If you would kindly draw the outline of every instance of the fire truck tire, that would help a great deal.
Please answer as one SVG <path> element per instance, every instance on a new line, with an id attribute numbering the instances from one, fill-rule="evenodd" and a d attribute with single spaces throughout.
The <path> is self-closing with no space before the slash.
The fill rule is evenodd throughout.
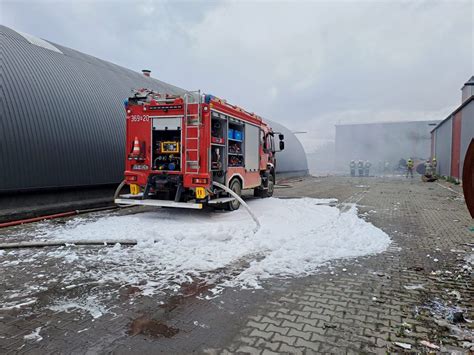
<path id="1" fill-rule="evenodd" d="M 242 187 L 240 181 L 237 179 L 233 179 L 230 184 L 229 188 L 238 195 L 241 196 Z M 233 211 L 239 209 L 240 205 L 240 201 L 235 200 L 234 201 L 228 202 L 225 207 L 225 209 L 229 211 Z"/>
<path id="2" fill-rule="evenodd" d="M 273 196 L 274 188 L 274 178 L 273 174 L 269 174 L 268 177 L 268 187 L 267 189 L 261 188 L 263 187 L 255 188 L 254 191 L 254 197 L 263 198 L 265 198 Z"/>
<path id="3" fill-rule="evenodd" d="M 272 174 L 270 174 L 268 178 L 268 188 L 269 189 L 265 190 L 264 197 L 272 197 L 274 192 L 274 175 Z"/>

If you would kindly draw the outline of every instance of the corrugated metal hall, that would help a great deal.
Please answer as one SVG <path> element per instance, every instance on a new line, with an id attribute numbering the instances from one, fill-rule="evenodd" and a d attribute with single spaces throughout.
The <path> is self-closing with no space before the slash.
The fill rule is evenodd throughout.
<path id="1" fill-rule="evenodd" d="M 22 191 L 117 184 L 122 180 L 124 166 L 125 120 L 124 100 L 130 96 L 132 88 L 146 88 L 173 94 L 182 94 L 185 90 L 97 58 L 33 36 L 16 31 L 0 25 L 0 43 L 2 50 L 1 75 L 0 166 L 0 192 Z M 291 159 L 291 150 L 304 155 L 304 150 L 296 138 L 287 146 L 288 152 L 282 156 L 280 167 L 307 172 L 306 159 L 301 159 L 297 167 Z"/>

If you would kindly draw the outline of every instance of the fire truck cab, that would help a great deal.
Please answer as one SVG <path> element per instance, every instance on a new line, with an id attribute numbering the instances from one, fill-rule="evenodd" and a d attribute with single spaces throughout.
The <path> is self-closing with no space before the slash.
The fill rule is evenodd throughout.
<path id="1" fill-rule="evenodd" d="M 272 196 L 275 182 L 276 152 L 274 137 L 278 134 L 279 140 L 279 151 L 284 149 L 283 135 L 272 131 L 271 127 L 258 116 L 211 95 L 204 95 L 199 92 L 189 92 L 183 95 L 168 95 L 145 89 L 137 90 L 125 103 L 126 115 L 126 148 L 125 179 L 123 183 L 129 185 L 130 193 L 122 195 L 116 194 L 115 203 L 123 205 L 144 205 L 201 209 L 205 204 L 236 211 L 240 206 L 240 202 L 216 184 L 224 185 L 238 195 L 245 189 L 254 189 L 254 196 L 265 197 Z"/>

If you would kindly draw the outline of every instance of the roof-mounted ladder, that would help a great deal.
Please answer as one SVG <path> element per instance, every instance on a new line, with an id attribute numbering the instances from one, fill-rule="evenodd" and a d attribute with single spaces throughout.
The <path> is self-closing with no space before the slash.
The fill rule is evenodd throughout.
<path id="1" fill-rule="evenodd" d="M 201 95 L 200 90 L 196 92 L 187 92 L 184 96 L 184 117 L 185 127 L 184 132 L 185 152 L 185 161 L 184 172 L 188 174 L 199 174 L 200 168 L 200 129 L 202 125 L 201 112 Z M 197 93 L 198 99 L 198 104 L 197 113 L 193 114 L 188 113 L 189 98 L 191 97 L 193 93 Z"/>

